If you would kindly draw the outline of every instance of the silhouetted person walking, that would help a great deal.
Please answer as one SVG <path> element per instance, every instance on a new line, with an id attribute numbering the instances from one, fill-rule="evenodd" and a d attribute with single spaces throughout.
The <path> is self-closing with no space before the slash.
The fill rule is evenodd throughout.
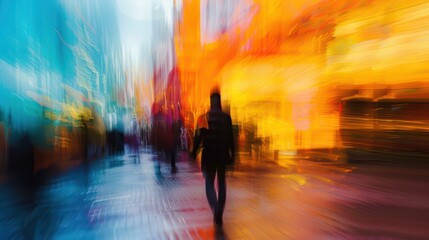
<path id="1" fill-rule="evenodd" d="M 226 165 L 233 162 L 235 154 L 234 149 L 234 142 L 233 137 L 232 124 L 230 116 L 222 111 L 221 106 L 221 100 L 220 93 L 214 91 L 210 96 L 211 107 L 209 112 L 200 116 L 198 120 L 194 141 L 194 145 L 192 154 L 195 159 L 201 143 L 203 148 L 201 165 L 205 180 L 206 195 L 210 206 L 214 215 L 214 220 L 216 224 L 222 224 L 222 219 L 226 198 L 226 182 L 225 175 Z M 214 185 L 216 174 L 217 176 L 218 192 L 218 196 L 217 196 Z"/>

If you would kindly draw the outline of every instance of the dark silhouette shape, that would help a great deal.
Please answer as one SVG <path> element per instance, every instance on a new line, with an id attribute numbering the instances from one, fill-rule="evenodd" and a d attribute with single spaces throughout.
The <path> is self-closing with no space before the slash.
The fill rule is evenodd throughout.
<path id="1" fill-rule="evenodd" d="M 216 91 L 211 94 L 210 99 L 211 107 L 210 111 L 204 114 L 199 117 L 196 130 L 192 155 L 195 158 L 201 144 L 203 145 L 202 158 L 201 165 L 205 180 L 206 195 L 214 216 L 215 223 L 219 225 L 222 224 L 222 219 L 226 198 L 226 182 L 225 175 L 226 165 L 234 162 L 235 156 L 234 142 L 231 117 L 222 111 L 220 93 Z M 216 194 L 214 183 L 216 175 L 217 176 L 218 192 L 218 197 Z"/>
<path id="2" fill-rule="evenodd" d="M 170 137 L 169 150 L 171 170 L 173 173 L 177 172 L 176 161 L 177 149 L 180 142 L 180 131 L 182 124 L 182 122 L 180 118 L 180 113 L 176 110 L 171 110 L 169 116 L 170 114 L 169 129 L 169 139 Z"/>
<path id="3" fill-rule="evenodd" d="M 180 133 L 181 121 L 179 112 L 173 108 L 167 109 L 161 104 L 163 103 L 153 104 L 152 111 L 152 122 L 151 141 L 155 151 L 159 154 L 164 156 L 166 160 L 170 158 L 171 172 L 173 173 L 177 173 L 176 161 L 177 147 L 180 141 Z"/>
<path id="4" fill-rule="evenodd" d="M 10 147 L 8 152 L 9 156 L 8 158 L 9 162 L 9 169 L 10 173 L 28 175 L 32 175 L 33 173 L 35 161 L 34 152 L 34 145 L 32 140 L 28 132 L 21 133 L 16 134 L 19 135 L 17 141 L 10 144 Z"/>

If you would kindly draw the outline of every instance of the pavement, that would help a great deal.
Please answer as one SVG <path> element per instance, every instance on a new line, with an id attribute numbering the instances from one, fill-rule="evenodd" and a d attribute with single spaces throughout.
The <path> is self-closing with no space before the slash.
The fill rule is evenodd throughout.
<path id="1" fill-rule="evenodd" d="M 199 164 L 190 160 L 186 153 L 178 153 L 177 173 L 172 173 L 168 162 L 147 148 L 143 148 L 137 153 L 128 152 L 91 161 L 58 173 L 9 180 L 0 185 L 0 239 L 235 239 L 429 239 L 429 169 L 405 164 L 341 164 L 334 162 L 320 162 L 294 156 L 281 156 L 275 160 L 265 156 L 253 157 L 247 154 L 241 154 L 235 167 L 227 175 L 227 201 L 222 228 L 215 225 L 205 196 L 204 183 Z"/>

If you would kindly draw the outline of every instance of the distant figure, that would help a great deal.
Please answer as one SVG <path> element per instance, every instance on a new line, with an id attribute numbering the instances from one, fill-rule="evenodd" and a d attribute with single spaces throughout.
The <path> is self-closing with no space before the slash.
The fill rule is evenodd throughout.
<path id="1" fill-rule="evenodd" d="M 163 111 L 163 117 L 165 126 L 165 130 L 166 132 L 164 137 L 163 146 L 164 151 L 166 158 L 170 158 L 171 170 L 174 174 L 177 170 L 176 163 L 176 159 L 177 137 L 177 127 L 179 126 L 175 118 L 174 117 L 174 111 L 171 109 L 165 109 L 165 111 Z"/>
<path id="2" fill-rule="evenodd" d="M 130 148 L 133 153 L 139 155 L 140 137 L 140 129 L 139 125 L 135 119 L 133 119 L 133 121 L 131 123 L 131 130 L 127 137 L 129 138 L 127 140 Z"/>
<path id="3" fill-rule="evenodd" d="M 172 107 L 168 108 L 164 107 L 162 102 L 157 104 L 158 106 L 154 104 L 152 108 L 152 121 L 151 142 L 153 146 L 155 151 L 161 156 L 165 157 L 165 160 L 170 159 L 171 169 L 172 174 L 177 172 L 176 160 L 177 148 L 180 141 L 180 130 L 181 124 L 180 113 Z"/>
<path id="4" fill-rule="evenodd" d="M 106 133 L 107 137 L 108 149 L 109 154 L 113 155 L 116 151 L 116 133 L 114 129 L 112 129 Z"/>
<path id="5" fill-rule="evenodd" d="M 178 110 L 173 110 L 170 114 L 170 120 L 171 118 L 169 125 L 169 139 L 170 137 L 169 150 L 170 160 L 172 172 L 177 172 L 176 161 L 177 148 L 180 142 L 180 129 L 182 125 L 182 124 Z"/>
<path id="6" fill-rule="evenodd" d="M 214 216 L 214 220 L 217 225 L 221 225 L 226 198 L 226 182 L 225 175 L 226 165 L 233 162 L 235 158 L 233 134 L 231 117 L 222 111 L 220 93 L 215 91 L 210 94 L 210 111 L 200 116 L 198 120 L 194 141 L 194 145 L 192 155 L 195 159 L 201 142 L 203 146 L 201 165 L 205 180 L 206 195 Z M 214 185 L 216 175 L 217 175 L 218 191 L 218 196 L 217 196 Z"/>
<path id="7" fill-rule="evenodd" d="M 181 144 L 181 149 L 185 151 L 188 151 L 189 147 L 188 146 L 188 140 L 187 138 L 188 132 L 185 126 L 183 126 L 180 128 L 181 134 L 180 132 Z"/>

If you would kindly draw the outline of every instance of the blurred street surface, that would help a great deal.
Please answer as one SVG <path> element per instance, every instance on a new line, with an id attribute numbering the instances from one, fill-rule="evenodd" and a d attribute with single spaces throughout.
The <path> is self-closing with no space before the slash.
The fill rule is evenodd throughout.
<path id="1" fill-rule="evenodd" d="M 281 156 L 276 160 L 268 161 L 268 157 L 255 158 L 247 154 L 241 154 L 235 167 L 227 176 L 227 201 L 223 227 L 215 227 L 205 194 L 204 183 L 198 161 L 193 163 L 185 153 L 179 153 L 176 173 L 171 173 L 169 163 L 149 150 L 141 148 L 138 154 L 127 153 L 88 162 L 61 173 L 5 180 L 0 187 L 0 239 L 294 239 L 429 239 L 429 170 L 427 166 L 401 162 L 377 161 L 348 164 L 340 164 L 330 161 L 320 161 L 292 156 Z M 379 155 L 384 159 L 390 156 Z"/>

